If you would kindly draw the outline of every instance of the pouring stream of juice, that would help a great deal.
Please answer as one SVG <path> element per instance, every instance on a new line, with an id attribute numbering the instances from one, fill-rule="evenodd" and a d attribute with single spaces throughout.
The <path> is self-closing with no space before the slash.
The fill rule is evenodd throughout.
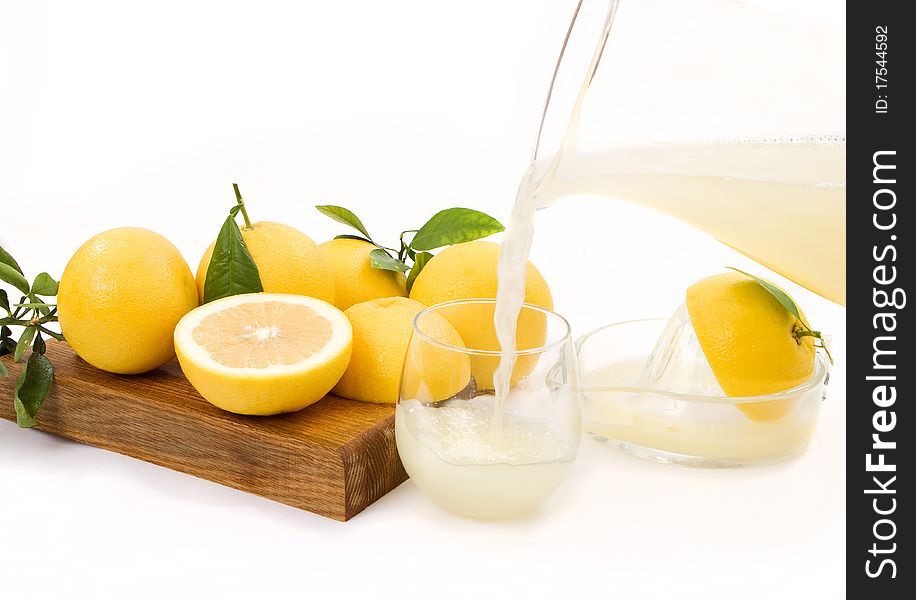
<path id="1" fill-rule="evenodd" d="M 511 376 L 515 363 L 517 319 L 525 299 L 526 279 L 526 268 L 534 233 L 534 215 L 539 203 L 538 199 L 542 183 L 555 177 L 563 153 L 562 148 L 571 147 L 575 137 L 582 105 L 589 85 L 597 69 L 602 51 L 612 24 L 617 2 L 612 0 L 604 29 L 590 64 L 585 78 L 578 92 L 572 114 L 561 144 L 561 151 L 547 163 L 547 168 L 541 171 L 537 159 L 541 137 L 554 86 L 578 12 L 578 8 L 564 40 L 549 88 L 542 114 L 531 162 L 519 186 L 515 203 L 502 244 L 498 265 L 498 286 L 494 320 L 495 330 L 501 349 L 501 356 L 499 365 L 494 373 L 494 390 L 496 399 L 491 430 L 495 441 L 501 440 L 504 407 L 508 397 Z M 542 204 L 550 204 L 545 199 Z"/>
<path id="2" fill-rule="evenodd" d="M 493 379 L 497 399 L 491 428 L 495 441 L 500 438 L 503 412 L 514 362 L 516 320 L 524 300 L 526 265 L 533 237 L 534 212 L 566 195 L 583 194 L 628 200 L 665 212 L 706 232 L 781 275 L 837 303 L 845 304 L 845 136 L 828 133 L 763 139 L 702 140 L 613 150 L 599 153 L 576 153 L 574 148 L 583 102 L 599 64 L 618 3 L 611 1 L 606 23 L 575 101 L 559 151 L 552 158 L 532 161 L 522 180 L 502 244 L 498 272 L 499 283 L 494 321 L 503 356 Z M 551 101 L 549 92 L 544 116 Z"/>

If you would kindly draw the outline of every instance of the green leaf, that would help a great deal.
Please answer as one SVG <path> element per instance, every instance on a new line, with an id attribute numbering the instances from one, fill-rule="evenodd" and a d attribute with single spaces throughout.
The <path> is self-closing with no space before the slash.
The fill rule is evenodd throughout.
<path id="1" fill-rule="evenodd" d="M 414 258 L 414 263 L 408 275 L 406 287 L 408 293 L 409 293 L 415 280 L 427 263 L 433 256 L 431 253 L 425 252 L 418 252 Z"/>
<path id="2" fill-rule="evenodd" d="M 5 377 L 8 375 L 8 371 L 3 361 L 0 361 L 0 377 Z"/>
<path id="3" fill-rule="evenodd" d="M 233 214 L 229 214 L 218 235 L 207 272 L 204 288 L 204 303 L 230 296 L 247 293 L 262 292 L 263 288 L 257 267 L 248 250 Z"/>
<path id="4" fill-rule="evenodd" d="M 19 339 L 14 351 L 14 361 L 18 362 L 24 354 L 31 344 L 38 329 L 34 326 L 30 326 L 25 328 Z"/>
<path id="5" fill-rule="evenodd" d="M 411 249 L 425 251 L 449 245 L 457 244 L 480 239 L 505 230 L 503 225 L 494 218 L 479 211 L 465 208 L 451 208 L 436 213 L 415 235 L 410 244 Z"/>
<path id="6" fill-rule="evenodd" d="M 364 237 L 356 235 L 348 234 L 335 235 L 334 239 L 346 239 L 363 241 L 371 244 L 376 245 L 372 241 Z"/>
<path id="7" fill-rule="evenodd" d="M 18 303 L 13 305 L 14 307 L 37 308 L 50 308 L 56 305 L 38 302 L 28 302 L 26 303 Z"/>
<path id="8" fill-rule="evenodd" d="M 17 416 L 17 423 L 22 427 L 33 427 L 36 423 L 35 418 L 50 390 L 53 380 L 53 367 L 48 359 L 44 355 L 37 353 L 32 353 L 17 381 L 14 400 Z"/>
<path id="9" fill-rule="evenodd" d="M 0 357 L 11 354 L 15 351 L 16 343 L 11 337 L 12 333 L 9 327 L 5 326 L 0 327 Z"/>
<path id="10" fill-rule="evenodd" d="M 33 352 L 40 354 L 45 354 L 46 350 L 46 344 L 40 332 L 38 332 L 35 337 L 33 344 Z"/>
<path id="11" fill-rule="evenodd" d="M 332 205 L 318 205 L 315 208 L 324 215 L 338 222 L 349 226 L 357 230 L 371 242 L 371 237 L 360 219 L 351 211 L 343 207 Z"/>
<path id="12" fill-rule="evenodd" d="M 0 289 L 0 307 L 8 313 L 10 313 L 10 305 L 8 295 L 6 290 Z"/>
<path id="13" fill-rule="evenodd" d="M 42 316 L 46 316 L 49 314 L 52 307 L 57 306 L 53 304 L 44 303 L 39 300 L 36 294 L 30 293 L 28 296 L 28 304 L 32 305 L 31 308 L 37 309 Z M 26 304 L 25 302 L 20 304 Z"/>
<path id="14" fill-rule="evenodd" d="M 37 425 L 37 421 L 33 417 L 29 416 L 24 406 L 18 397 L 14 396 L 14 405 L 16 416 L 17 425 L 22 428 L 30 428 Z"/>
<path id="15" fill-rule="evenodd" d="M 21 275 L 23 274 L 22 269 L 14 258 L 0 246 L 0 263 L 4 264 L 11 267 Z"/>
<path id="16" fill-rule="evenodd" d="M 401 260 L 392 257 L 384 250 L 377 248 L 369 252 L 370 262 L 372 267 L 378 269 L 400 272 L 406 272 L 410 267 Z"/>
<path id="17" fill-rule="evenodd" d="M 774 284 L 762 278 L 753 275 L 733 267 L 726 267 L 752 279 L 767 291 L 797 319 L 806 327 L 810 328 L 801 316 L 800 311 L 795 302 L 787 293 Z"/>
<path id="18" fill-rule="evenodd" d="M 31 293 L 43 296 L 57 296 L 59 284 L 48 273 L 44 272 L 36 276 L 31 288 Z"/>
<path id="19" fill-rule="evenodd" d="M 12 266 L 2 262 L 0 262 L 0 281 L 3 281 L 12 285 L 25 294 L 29 293 L 29 285 L 26 279 L 17 269 Z"/>

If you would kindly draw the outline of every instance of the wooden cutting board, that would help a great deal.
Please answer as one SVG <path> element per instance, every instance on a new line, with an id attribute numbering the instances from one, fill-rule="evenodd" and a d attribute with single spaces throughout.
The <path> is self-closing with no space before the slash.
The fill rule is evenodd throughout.
<path id="1" fill-rule="evenodd" d="M 184 377 L 176 361 L 144 375 L 118 376 L 95 369 L 77 357 L 66 343 L 48 343 L 47 355 L 55 367 L 55 383 L 39 415 L 37 428 L 63 437 L 144 460 L 341 521 L 349 519 L 408 478 L 397 454 L 394 433 L 394 407 L 346 400 L 331 395 L 299 412 L 269 417 L 248 417 L 225 412 L 205 402 Z M 22 366 L 2 357 L 11 374 L 0 380 L 0 418 L 16 421 L 11 393 Z M 17 433 L 29 436 L 28 429 Z"/>

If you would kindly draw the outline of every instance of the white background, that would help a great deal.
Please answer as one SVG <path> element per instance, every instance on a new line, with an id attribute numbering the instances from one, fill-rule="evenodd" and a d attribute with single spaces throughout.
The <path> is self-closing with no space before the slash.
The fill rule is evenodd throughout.
<path id="1" fill-rule="evenodd" d="M 342 230 L 310 208 L 324 202 L 356 209 L 375 236 L 392 238 L 448 205 L 474 206 L 505 220 L 526 161 L 558 43 L 573 6 L 572 0 L 502 0 L 285 3 L 271 2 L 12 2 L 0 1 L 0 241 L 32 275 L 44 269 L 58 277 L 71 253 L 91 235 L 113 226 L 142 225 L 171 238 L 194 267 L 233 202 L 231 182 L 239 182 L 254 220 L 283 220 L 321 241 Z M 519 521 L 487 524 L 453 518 L 428 504 L 408 481 L 348 523 L 339 523 L 141 462 L 0 422 L 0 598 L 59 597 L 345 597 L 353 595 L 416 597 L 841 598 L 845 583 L 845 310 L 782 281 L 818 326 L 834 334 L 837 359 L 819 429 L 802 457 L 777 466 L 735 471 L 684 470 L 642 462 L 586 440 L 571 478 L 538 514 Z M 671 314 L 685 286 L 728 265 L 761 269 L 703 235 L 660 215 L 619 202 L 570 200 L 540 212 L 533 259 L 553 286 L 557 310 L 569 317 L 578 335 L 603 322 Z M 839 27 L 845 23 L 843 2 L 770 2 L 775 8 L 821 15 Z"/>

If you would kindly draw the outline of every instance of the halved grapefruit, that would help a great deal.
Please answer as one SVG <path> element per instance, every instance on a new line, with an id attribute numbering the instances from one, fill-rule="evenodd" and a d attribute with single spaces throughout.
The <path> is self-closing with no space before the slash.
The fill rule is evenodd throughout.
<path id="1" fill-rule="evenodd" d="M 352 330 L 349 321 L 339 309 L 324 301 L 300 295 L 256 293 L 232 296 L 206 304 L 190 312 L 180 320 L 174 332 L 175 348 L 181 367 L 189 381 L 206 400 L 223 410 L 246 415 L 269 415 L 299 410 L 319 400 L 329 392 L 346 370 L 351 356 Z"/>

